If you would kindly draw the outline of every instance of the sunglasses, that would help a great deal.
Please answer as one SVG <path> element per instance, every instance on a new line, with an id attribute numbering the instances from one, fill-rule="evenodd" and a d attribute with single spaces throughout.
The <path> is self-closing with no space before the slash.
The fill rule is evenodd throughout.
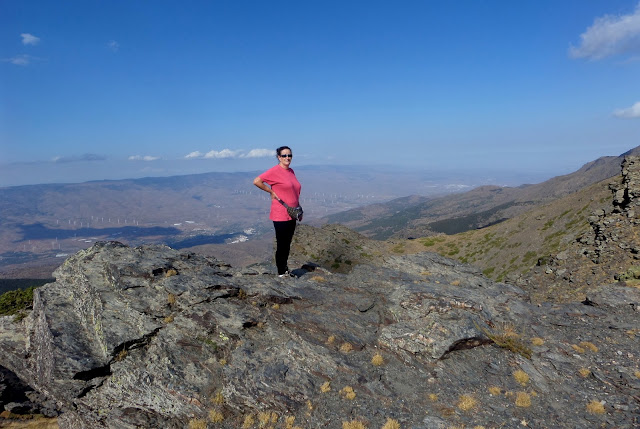
<path id="1" fill-rule="evenodd" d="M 291 154 L 282 154 L 284 155 L 279 155 L 280 157 L 285 158 L 292 158 L 293 155 Z"/>

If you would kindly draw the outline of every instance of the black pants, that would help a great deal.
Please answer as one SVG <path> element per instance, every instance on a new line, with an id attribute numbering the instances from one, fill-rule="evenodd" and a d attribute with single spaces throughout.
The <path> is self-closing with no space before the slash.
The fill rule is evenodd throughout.
<path id="1" fill-rule="evenodd" d="M 291 220 L 289 221 L 273 221 L 276 237 L 276 244 L 277 244 L 275 256 L 278 274 L 284 274 L 288 269 L 287 262 L 290 251 L 290 246 L 295 230 L 296 224 L 296 220 Z"/>

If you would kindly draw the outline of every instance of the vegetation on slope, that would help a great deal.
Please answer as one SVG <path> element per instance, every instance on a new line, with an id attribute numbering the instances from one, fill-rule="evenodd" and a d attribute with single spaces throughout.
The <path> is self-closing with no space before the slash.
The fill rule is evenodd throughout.
<path id="1" fill-rule="evenodd" d="M 544 263 L 545 258 L 565 252 L 582 235 L 590 229 L 588 218 L 594 210 L 610 205 L 611 193 L 606 186 L 612 179 L 608 179 L 566 197 L 536 208 L 516 217 L 486 228 L 478 229 L 452 235 L 440 235 L 405 241 L 402 247 L 405 253 L 410 253 L 428 250 L 480 267 L 485 275 L 497 281 L 503 281 L 512 276 L 523 274 L 539 263 Z"/>

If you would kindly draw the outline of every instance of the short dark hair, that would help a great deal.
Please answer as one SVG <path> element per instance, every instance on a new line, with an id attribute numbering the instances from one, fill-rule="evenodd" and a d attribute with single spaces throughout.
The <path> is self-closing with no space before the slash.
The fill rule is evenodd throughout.
<path id="1" fill-rule="evenodd" d="M 282 151 L 286 149 L 287 149 L 291 152 L 293 151 L 287 146 L 282 146 L 276 149 L 277 156 L 280 156 Z"/>

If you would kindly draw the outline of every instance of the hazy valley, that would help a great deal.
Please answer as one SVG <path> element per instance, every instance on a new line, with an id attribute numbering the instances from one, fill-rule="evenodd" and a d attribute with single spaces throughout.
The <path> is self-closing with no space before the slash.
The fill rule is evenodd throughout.
<path id="1" fill-rule="evenodd" d="M 68 256 L 101 240 L 116 240 L 132 245 L 148 243 L 164 243 L 178 249 L 195 247 L 201 251 L 223 255 L 236 265 L 266 260 L 265 250 L 270 248 L 272 227 L 268 219 L 269 202 L 266 195 L 251 185 L 251 181 L 259 172 L 241 173 L 210 173 L 197 175 L 67 184 L 21 186 L 0 189 L 0 278 L 45 278 Z M 428 171 L 398 171 L 385 167 L 372 168 L 350 167 L 309 166 L 295 169 L 303 185 L 302 203 L 305 210 L 305 223 L 315 224 L 322 217 L 412 194 L 428 198 L 464 191 L 480 185 L 512 183 L 514 177 L 506 176 L 501 180 L 476 174 L 459 173 L 444 177 Z"/>

